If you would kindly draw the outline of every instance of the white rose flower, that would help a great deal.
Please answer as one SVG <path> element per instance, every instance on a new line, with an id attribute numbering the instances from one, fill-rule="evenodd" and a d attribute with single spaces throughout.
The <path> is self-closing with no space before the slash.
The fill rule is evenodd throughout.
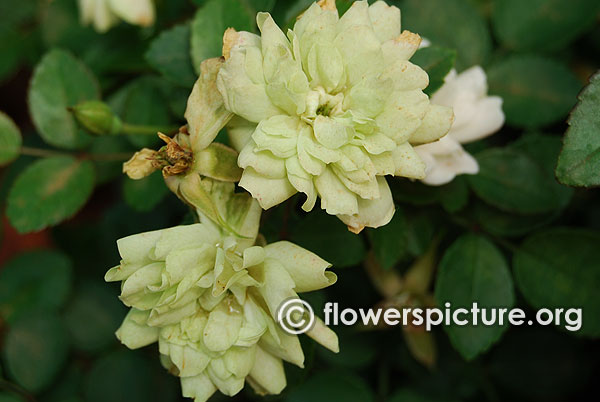
<path id="1" fill-rule="evenodd" d="M 484 70 L 479 66 L 474 66 L 458 74 L 454 69 L 446 76 L 444 85 L 430 97 L 433 104 L 453 107 L 455 115 L 455 120 L 448 134 L 435 142 L 414 147 L 416 151 L 426 164 L 426 176 L 422 181 L 429 185 L 441 185 L 452 181 L 457 174 L 477 174 L 479 170 L 477 162 L 470 154 L 463 149 L 462 144 L 478 140 L 488 136 L 499 130 L 503 125 L 505 118 L 502 109 L 502 99 L 497 96 L 487 96 L 487 80 Z"/>
<path id="2" fill-rule="evenodd" d="M 155 18 L 155 10 L 152 0 L 78 0 L 81 20 L 84 25 L 92 24 L 97 31 L 102 33 L 107 31 L 121 20 L 123 20 L 133 25 L 148 26 L 153 25 Z"/>

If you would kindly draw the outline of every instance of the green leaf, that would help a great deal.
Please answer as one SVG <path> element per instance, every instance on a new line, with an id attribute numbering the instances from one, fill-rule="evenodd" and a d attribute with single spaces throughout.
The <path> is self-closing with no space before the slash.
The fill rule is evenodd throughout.
<path id="1" fill-rule="evenodd" d="M 502 254 L 494 245 L 484 238 L 476 235 L 467 234 L 459 238 L 445 253 L 440 263 L 435 289 L 435 298 L 440 308 L 444 307 L 446 302 L 451 303 L 452 309 L 463 308 L 470 310 L 475 301 L 480 308 L 509 308 L 513 306 L 515 298 L 510 271 Z M 470 360 L 486 350 L 499 339 L 504 331 L 508 328 L 506 318 L 503 325 L 481 326 L 481 315 L 478 316 L 478 325 L 474 325 L 470 315 L 464 318 L 470 322 L 464 326 L 452 325 L 444 327 L 453 345 L 461 354 L 465 358 Z"/>
<path id="2" fill-rule="evenodd" d="M 576 186 L 600 186 L 600 137 L 597 132 L 600 125 L 600 115 L 598 111 L 600 107 L 600 73 L 596 73 L 591 79 L 589 84 L 579 97 L 579 102 L 569 119 L 569 128 L 565 134 L 564 145 L 559 157 L 556 172 L 558 180 L 564 184 Z"/>
<path id="3" fill-rule="evenodd" d="M 514 255 L 514 266 L 516 282 L 527 301 L 535 308 L 581 308 L 583 313 L 583 327 L 575 334 L 591 336 L 600 336 L 600 279 L 600 252 L 598 248 L 600 241 L 600 233 L 578 229 L 567 229 L 557 228 L 533 235 L 527 238 Z"/>
<path id="4" fill-rule="evenodd" d="M 457 402 L 453 399 L 447 398 L 434 398 L 423 394 L 411 389 L 407 388 L 402 388 L 396 392 L 389 398 L 385 402 Z"/>
<path id="5" fill-rule="evenodd" d="M 159 399 L 154 397 L 156 391 L 152 376 L 152 371 L 148 361 L 137 353 L 126 350 L 122 350 L 105 356 L 95 361 L 85 380 L 84 391 L 87 402 L 145 402 Z"/>
<path id="6" fill-rule="evenodd" d="M 196 80 L 196 74 L 193 68 L 190 53 L 190 38 L 191 32 L 189 24 L 181 24 L 162 32 L 157 38 L 152 41 L 145 56 L 149 64 L 173 82 L 187 88 L 191 88 Z"/>
<path id="7" fill-rule="evenodd" d="M 0 0 L 0 13 L 3 17 L 3 24 L 10 26 L 15 26 L 26 22 L 35 16 L 36 6 L 36 2 L 33 0 L 26 0 L 16 3 L 10 0 Z"/>
<path id="8" fill-rule="evenodd" d="M 233 27 L 237 30 L 252 31 L 255 25 L 254 20 L 255 16 L 252 11 L 245 7 L 241 0 L 208 0 L 204 6 L 197 11 L 192 24 L 191 41 L 191 56 L 195 70 L 199 75 L 201 62 L 209 58 L 222 56 L 222 39 L 224 32 L 227 28 Z"/>
<path id="9" fill-rule="evenodd" d="M 434 45 L 447 47 L 456 50 L 457 54 L 456 65 L 459 71 L 478 64 L 483 65 L 491 53 L 491 39 L 486 23 L 475 7 L 465 0 L 405 0 L 400 5 L 402 16 L 402 28 L 415 32 L 431 41 Z"/>
<path id="10" fill-rule="evenodd" d="M 496 35 L 507 48 L 517 50 L 538 52 L 543 51 L 552 51 L 561 49 L 592 26 L 600 9 L 600 3 L 596 0 L 495 0 L 493 10 L 493 24 Z"/>
<path id="11" fill-rule="evenodd" d="M 508 213 L 492 207 L 479 201 L 472 206 L 471 211 L 476 222 L 480 225 L 488 232 L 494 235 L 504 237 L 519 237 L 538 229 L 554 221 L 560 214 L 560 210 L 544 214 L 528 215 L 519 215 Z"/>
<path id="12" fill-rule="evenodd" d="M 425 91 L 428 95 L 431 95 L 437 91 L 444 83 L 444 79 L 446 76 L 454 66 L 456 60 L 457 54 L 456 50 L 433 46 L 430 47 L 419 49 L 411 59 L 411 62 L 423 68 L 429 74 L 429 84 Z"/>
<path id="13" fill-rule="evenodd" d="M 2 352 L 8 373 L 19 385 L 32 392 L 37 392 L 49 386 L 59 372 L 67 357 L 68 347 L 65 341 L 66 335 L 64 328 L 58 317 L 53 314 L 42 314 L 25 317 L 11 326 L 7 334 Z"/>
<path id="14" fill-rule="evenodd" d="M 333 401 L 356 402 L 373 402 L 375 399 L 374 394 L 362 378 L 350 373 L 341 372 L 337 370 L 335 371 L 323 372 L 312 375 L 307 381 L 291 391 L 285 399 L 285 402 L 304 402 L 308 401 L 315 402 L 329 402 Z"/>
<path id="15" fill-rule="evenodd" d="M 417 206 L 421 206 L 435 204 L 438 198 L 438 189 L 434 186 L 429 186 L 417 181 L 413 181 L 400 179 L 395 179 L 390 181 L 390 187 L 393 197 L 396 202 L 406 203 Z"/>
<path id="16" fill-rule="evenodd" d="M 190 91 L 185 88 L 173 85 L 170 89 L 165 86 L 166 94 L 167 99 L 171 113 L 175 116 L 184 116 L 185 111 L 187 106 L 187 102 L 190 95 Z"/>
<path id="17" fill-rule="evenodd" d="M 95 37 L 86 43 L 81 51 L 77 53 L 96 75 L 102 79 L 102 87 L 107 86 L 107 82 L 114 83 L 116 77 L 119 83 L 118 76 L 124 73 L 136 74 L 140 71 L 147 71 L 148 65 L 144 58 L 144 54 L 149 46 L 142 35 L 137 34 L 138 27 L 130 25 L 122 24 L 103 34 L 98 34 L 94 32 Z M 90 42 L 95 44 L 89 47 Z M 75 24 L 80 25 L 79 20 Z"/>
<path id="18" fill-rule="evenodd" d="M 169 191 L 165 183 L 162 175 L 160 171 L 156 171 L 151 175 L 140 180 L 134 180 L 127 178 L 124 179 L 123 186 L 123 195 L 125 200 L 129 206 L 138 211 L 149 211 L 155 208 L 158 203 L 167 195 Z"/>
<path id="19" fill-rule="evenodd" d="M 77 286 L 77 290 L 65 312 L 65 322 L 73 344 L 77 349 L 94 352 L 102 349 L 116 341 L 114 333 L 119 326 L 126 313 L 125 309 L 113 292 L 104 284 L 89 281 Z"/>
<path id="20" fill-rule="evenodd" d="M 254 15 L 258 12 L 270 12 L 275 4 L 277 0 L 241 0 L 243 4 L 247 7 L 252 9 Z"/>
<path id="21" fill-rule="evenodd" d="M 557 184 L 553 176 L 549 174 L 549 165 L 543 166 L 520 150 L 508 148 L 492 148 L 481 152 L 476 155 L 480 168 L 480 174 L 468 177 L 470 185 L 479 198 L 504 211 L 525 214 L 539 214 L 551 212 L 565 207 L 571 197 L 571 190 Z M 547 152 L 543 147 L 539 147 L 538 152 Z"/>
<path id="22" fill-rule="evenodd" d="M 79 7 L 76 1 L 70 0 L 54 0 L 50 2 L 39 4 L 44 7 L 40 11 L 40 33 L 41 39 L 45 48 L 59 47 L 68 49 L 79 54 L 91 47 L 90 43 L 97 41 L 100 35 L 95 32 L 91 26 L 84 27 L 80 22 Z"/>
<path id="23" fill-rule="evenodd" d="M 408 252 L 414 257 L 422 256 L 429 248 L 438 230 L 438 226 L 434 221 L 434 215 L 430 209 L 413 209 L 405 213 L 407 222 L 406 241 L 406 247 Z"/>
<path id="24" fill-rule="evenodd" d="M 353 328 L 339 327 L 335 329 L 339 341 L 340 349 L 339 353 L 334 353 L 325 348 L 317 347 L 317 352 L 321 359 L 333 366 L 355 369 L 361 369 L 370 365 L 377 357 L 377 338 L 373 332 L 361 331 L 357 331 Z M 316 306 L 311 301 L 311 306 Z"/>
<path id="25" fill-rule="evenodd" d="M 469 197 L 469 189 L 467 179 L 464 175 L 457 177 L 449 183 L 442 186 L 438 187 L 439 192 L 438 194 L 438 198 L 443 208 L 450 213 L 458 212 L 468 205 Z"/>
<path id="26" fill-rule="evenodd" d="M 277 1 L 271 13 L 275 21 L 282 29 L 287 28 L 291 29 L 296 21 L 298 16 L 308 8 L 314 2 L 311 0 L 296 0 L 292 1 Z M 344 9 L 348 0 L 337 0 L 336 5 L 339 15 L 343 15 Z"/>
<path id="27" fill-rule="evenodd" d="M 488 70 L 488 81 L 491 94 L 498 95 L 503 98 L 503 108 L 508 123 L 520 127 L 537 127 L 547 125 L 558 121 L 564 117 L 574 105 L 577 94 L 581 88 L 581 84 L 571 71 L 561 64 L 555 61 L 535 56 L 524 56 L 508 57 L 493 65 Z"/>
<path id="28" fill-rule="evenodd" d="M 585 388 L 595 365 L 595 355 L 589 352 L 583 343 L 574 342 L 572 338 L 565 334 L 538 327 L 532 328 L 520 328 L 509 332 L 492 352 L 487 366 L 490 379 L 512 395 L 519 395 L 519 399 L 531 401 L 571 400 L 574 390 Z"/>
<path id="29" fill-rule="evenodd" d="M 559 136 L 550 134 L 534 133 L 525 133 L 515 141 L 509 145 L 509 148 L 521 151 L 527 155 L 542 168 L 544 169 L 549 176 L 553 176 L 554 172 L 553 167 L 560 152 L 562 142 Z M 561 188 L 565 189 L 567 187 L 556 184 Z"/>
<path id="30" fill-rule="evenodd" d="M 0 81 L 10 77 L 17 69 L 21 60 L 23 51 L 21 44 L 22 39 L 19 35 L 19 33 L 12 29 L 8 28 L 8 29 L 0 27 L 0 54 L 2 54 L 2 58 L 0 60 Z"/>
<path id="31" fill-rule="evenodd" d="M 334 265 L 339 268 L 357 265 L 364 259 L 366 252 L 365 247 L 360 236 L 357 236 L 348 231 L 345 225 L 335 217 L 321 212 L 314 211 L 309 214 L 304 215 L 300 221 L 291 228 L 290 238 L 293 242 L 313 252 Z"/>
<path id="32" fill-rule="evenodd" d="M 373 252 L 377 260 L 381 265 L 383 269 L 389 269 L 399 262 L 407 253 L 407 223 L 403 211 L 397 207 L 394 215 L 391 221 L 385 226 L 375 229 L 367 229 L 367 233 L 370 240 Z"/>
<path id="33" fill-rule="evenodd" d="M 17 256 L 4 265 L 0 271 L 0 315 L 2 319 L 10 323 L 22 316 L 37 310 L 55 310 L 62 306 L 68 296 L 71 286 L 72 267 L 68 258 L 62 253 L 55 251 L 34 251 Z"/>
<path id="34" fill-rule="evenodd" d="M 36 13 L 36 2 L 32 0 L 27 0 L 18 2 L 14 2 L 9 0 L 0 0 L 0 15 L 2 15 L 2 22 L 0 25 L 0 53 L 2 56 L 0 59 L 0 81 L 9 78 L 18 68 L 20 63 L 34 52 L 37 44 L 37 31 L 32 30 L 31 27 L 35 23 Z"/>
<path id="35" fill-rule="evenodd" d="M 394 199 L 398 202 L 406 203 L 418 206 L 432 205 L 439 202 L 448 212 L 455 212 L 463 208 L 467 204 L 469 195 L 467 183 L 466 175 L 457 177 L 449 183 L 442 186 L 434 186 L 426 185 L 419 181 L 399 180 L 390 181 L 390 186 Z"/>
<path id="36" fill-rule="evenodd" d="M 560 137 L 552 135 L 545 135 L 537 133 L 530 133 L 522 136 L 516 141 L 510 144 L 510 148 L 519 150 L 528 155 L 538 166 L 545 174 L 549 183 L 553 190 L 557 204 L 562 208 L 567 206 L 574 192 L 574 190 L 558 183 L 555 176 L 554 169 L 561 150 L 562 144 Z"/>
<path id="37" fill-rule="evenodd" d="M 44 402 L 83 402 L 79 396 L 84 373 L 79 366 L 79 361 L 74 359 L 69 362 L 69 367 L 61 373 L 60 377 L 54 383 L 51 390 L 44 395 Z"/>
<path id="38" fill-rule="evenodd" d="M 26 400 L 22 397 L 17 394 L 10 393 L 0 392 L 0 402 L 26 402 Z"/>
<path id="39" fill-rule="evenodd" d="M 24 233 L 39 230 L 58 223 L 74 215 L 86 202 L 90 196 L 94 187 L 94 172 L 92 163 L 88 161 L 83 161 L 67 156 L 61 156 L 38 160 L 32 164 L 18 177 L 10 191 L 7 203 L 7 215 L 11 223 L 19 232 Z"/>
<path id="40" fill-rule="evenodd" d="M 5 167 L 4 168 L 2 174 L 2 178 L 0 181 L 0 200 L 6 201 L 10 190 L 15 181 L 22 171 L 32 164 L 36 159 L 31 156 L 21 156 Z"/>
<path id="41" fill-rule="evenodd" d="M 9 116 L 2 112 L 0 112 L 0 166 L 11 162 L 18 157 L 22 141 L 21 134 L 19 129 Z"/>
<path id="42" fill-rule="evenodd" d="M 89 135 L 79 128 L 68 108 L 87 100 L 99 99 L 99 89 L 95 78 L 88 68 L 80 61 L 66 51 L 55 49 L 47 53 L 35 68 L 28 95 L 30 112 L 35 125 L 43 139 L 49 144 L 59 147 L 71 149 L 80 148 L 88 144 L 90 140 Z"/>

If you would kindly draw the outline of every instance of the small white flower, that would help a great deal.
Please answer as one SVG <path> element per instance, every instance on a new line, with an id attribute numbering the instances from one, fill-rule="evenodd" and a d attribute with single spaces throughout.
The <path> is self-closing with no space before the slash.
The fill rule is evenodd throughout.
<path id="1" fill-rule="evenodd" d="M 121 19 L 133 25 L 148 26 L 153 25 L 155 18 L 155 10 L 152 0 L 79 0 L 80 17 L 83 25 L 93 24 L 95 30 L 102 33 L 107 31 Z"/>
<path id="2" fill-rule="evenodd" d="M 422 181 L 429 185 L 441 185 L 452 181 L 457 174 L 477 174 L 479 170 L 477 162 L 472 156 L 463 149 L 462 144 L 478 140 L 488 136 L 499 130 L 502 126 L 505 118 L 502 109 L 502 99 L 497 96 L 487 96 L 487 80 L 484 70 L 479 66 L 474 66 L 457 75 L 454 69 L 446 76 L 444 85 L 430 98 L 433 104 L 453 107 L 455 115 L 455 120 L 448 134 L 436 142 L 417 146 L 415 150 L 427 165 L 426 176 Z"/>

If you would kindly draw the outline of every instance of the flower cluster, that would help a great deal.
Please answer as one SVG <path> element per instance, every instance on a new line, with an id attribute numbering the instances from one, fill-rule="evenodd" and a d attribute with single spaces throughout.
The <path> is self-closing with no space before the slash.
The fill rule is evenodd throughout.
<path id="1" fill-rule="evenodd" d="M 105 279 L 109 281 L 122 281 L 120 299 L 131 309 L 117 333 L 117 337 L 128 347 L 135 349 L 158 341 L 162 364 L 171 372 L 181 378 L 183 395 L 199 402 L 206 401 L 217 389 L 230 396 L 239 392 L 247 381 L 259 394 L 278 394 L 286 385 L 282 359 L 302 367 L 304 357 L 298 338 L 283 331 L 276 322 L 277 309 L 287 298 L 298 297 L 297 293 L 320 289 L 335 283 L 336 275 L 326 270 L 331 265 L 309 251 L 284 240 L 263 247 L 255 245 L 261 208 L 250 197 L 233 193 L 233 184 L 214 182 L 210 196 L 222 200 L 221 211 L 231 211 L 223 217 L 238 234 L 234 234 L 201 215 L 202 222 L 130 236 L 117 241 L 122 263 L 107 272 Z M 338 352 L 337 336 L 319 320 L 307 334 L 323 345 Z"/>
<path id="2" fill-rule="evenodd" d="M 423 90 L 428 84 L 428 74 L 409 60 L 420 45 L 420 36 L 407 31 L 400 32 L 400 10 L 381 1 L 368 6 L 367 1 L 358 1 L 340 18 L 333 1 L 322 1 L 312 5 L 298 20 L 293 29 L 284 34 L 268 13 L 258 13 L 257 22 L 262 36 L 231 30 L 225 32 L 223 54 L 226 60 L 217 77 L 217 86 L 228 110 L 237 116 L 232 122 L 232 142 L 240 151 L 238 165 L 244 169 L 240 184 L 266 209 L 282 202 L 297 192 L 307 194 L 302 209 L 310 212 L 320 196 L 322 208 L 344 221 L 351 231 L 358 233 L 365 227 L 377 227 L 387 224 L 395 211 L 391 193 L 383 176 L 390 175 L 421 179 L 426 176 L 424 165 L 412 145 L 433 142 L 447 133 L 453 121 L 452 109 L 430 103 Z"/>
<path id="3" fill-rule="evenodd" d="M 503 116 L 488 117 L 500 107 L 498 99 L 485 97 L 485 75 L 477 68 L 449 76 L 431 101 L 423 92 L 430 79 L 425 71 L 408 61 L 422 42 L 418 35 L 400 29 L 400 11 L 379 0 L 370 6 L 366 1 L 358 1 L 340 18 L 333 1 L 321 0 L 302 14 L 293 28 L 284 34 L 268 13 L 258 13 L 257 22 L 262 36 L 228 29 L 223 38 L 223 58 L 206 59 L 200 66 L 201 73 L 189 97 L 185 115 L 188 125 L 172 138 L 159 133 L 166 144 L 157 151 L 143 148 L 124 164 L 124 172 L 138 180 L 160 169 L 170 190 L 197 212 L 199 223 L 129 236 L 118 241 L 121 263 L 107 272 L 106 281 L 122 281 L 120 299 L 131 308 L 116 336 L 131 349 L 158 342 L 162 364 L 172 373 L 180 377 L 183 395 L 204 402 L 217 390 L 227 395 L 236 395 L 247 381 L 259 394 L 278 394 L 286 385 L 283 360 L 303 367 L 304 356 L 297 336 L 286 333 L 277 322 L 278 307 L 298 293 L 325 288 L 337 281 L 327 262 L 310 252 L 285 240 L 266 245 L 257 234 L 261 212 L 300 192 L 307 196 L 302 208 L 310 212 L 320 197 L 322 209 L 338 217 L 354 232 L 387 224 L 394 213 L 394 202 L 384 175 L 400 176 L 436 185 L 451 180 L 455 174 L 473 171 L 473 162 L 457 143 L 477 139 L 496 130 Z M 338 337 L 319 320 L 307 334 L 332 351 L 338 352 Z M 219 131 L 227 125 L 233 149 L 213 141 Z M 444 168 L 458 157 L 458 169 Z M 250 193 L 235 193 L 236 182 Z M 80 120 L 88 116 L 83 107 Z"/>
<path id="4" fill-rule="evenodd" d="M 78 0 L 81 20 L 84 25 L 93 24 L 93 27 L 99 32 L 105 32 L 122 20 L 134 25 L 149 26 L 153 24 L 155 19 L 155 12 L 153 0 Z"/>

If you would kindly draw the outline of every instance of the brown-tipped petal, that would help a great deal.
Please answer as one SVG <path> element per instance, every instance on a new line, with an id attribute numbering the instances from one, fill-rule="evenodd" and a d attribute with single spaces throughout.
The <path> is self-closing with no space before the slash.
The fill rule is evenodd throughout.
<path id="1" fill-rule="evenodd" d="M 336 3 L 335 0 L 320 0 L 316 3 L 324 10 L 329 11 L 337 11 Z"/>
<path id="2" fill-rule="evenodd" d="M 239 33 L 233 28 L 227 28 L 223 36 L 223 41 L 222 54 L 226 61 L 228 58 L 229 60 L 231 48 L 238 42 L 239 37 Z"/>

